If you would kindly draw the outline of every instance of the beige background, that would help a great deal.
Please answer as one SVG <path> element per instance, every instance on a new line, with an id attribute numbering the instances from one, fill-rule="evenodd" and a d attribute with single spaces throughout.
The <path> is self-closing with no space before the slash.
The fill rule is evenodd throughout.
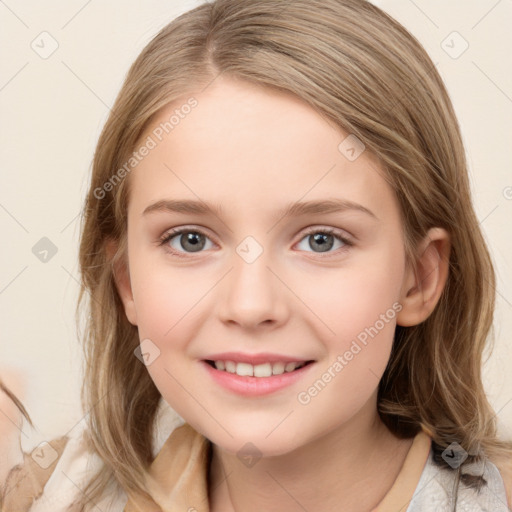
<path id="1" fill-rule="evenodd" d="M 74 320 L 74 309 L 77 293 L 78 215 L 85 192 L 96 140 L 130 64 L 155 33 L 177 15 L 200 4 L 196 1 L 90 1 L 83 0 L 46 2 L 6 0 L 0 2 L 0 35 L 1 61 L 0 84 L 0 157 L 2 177 L 0 192 L 0 225 L 3 243 L 0 258 L 0 367 L 15 371 L 26 384 L 18 389 L 38 429 L 32 432 L 25 426 L 22 441 L 25 448 L 70 430 L 83 417 L 79 407 L 80 355 Z M 511 129 L 512 109 L 511 36 L 512 1 L 481 0 L 473 2 L 412 0 L 384 0 L 375 2 L 405 25 L 426 47 L 446 83 L 458 115 L 467 149 L 476 210 L 496 263 L 498 276 L 495 350 L 484 369 L 486 387 L 503 431 L 512 437 L 512 384 L 510 334 L 512 327 L 512 283 L 510 221 L 512 214 Z M 58 251 L 42 263 L 32 251 L 42 237 L 48 238 Z"/>

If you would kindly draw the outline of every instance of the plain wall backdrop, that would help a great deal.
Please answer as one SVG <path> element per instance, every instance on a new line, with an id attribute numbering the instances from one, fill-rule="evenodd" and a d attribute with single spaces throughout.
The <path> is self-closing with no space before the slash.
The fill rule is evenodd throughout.
<path id="1" fill-rule="evenodd" d="M 0 0 L 0 34 L 1 62 L 0 85 L 0 163 L 1 167 L 0 216 L 2 247 L 0 258 L 0 373 L 10 378 L 17 372 L 22 384 L 12 381 L 38 428 L 33 431 L 24 425 L 22 442 L 25 449 L 69 431 L 83 418 L 79 398 L 81 382 L 81 349 L 78 342 L 74 318 L 79 276 L 77 266 L 79 215 L 85 195 L 96 141 L 130 64 L 158 30 L 180 14 L 202 3 L 196 0 L 100 1 L 96 0 L 44 1 Z M 509 54 L 512 47 L 512 3 L 508 0 L 480 0 L 472 2 L 433 0 L 383 0 L 375 2 L 412 32 L 425 47 L 445 81 L 459 119 L 467 151 L 475 207 L 494 260 L 498 277 L 494 351 L 484 366 L 485 385 L 503 433 L 512 438 L 512 384 L 510 334 L 512 327 L 512 248 L 510 222 L 512 215 L 512 121 L 512 61 Z"/>

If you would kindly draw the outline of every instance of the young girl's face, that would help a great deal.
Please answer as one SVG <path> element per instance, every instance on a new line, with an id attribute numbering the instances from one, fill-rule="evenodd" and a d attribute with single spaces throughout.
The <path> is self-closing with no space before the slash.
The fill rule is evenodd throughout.
<path id="1" fill-rule="evenodd" d="M 336 430 L 347 432 L 364 429 L 376 419 L 376 389 L 388 361 L 406 282 L 404 243 L 399 206 L 376 160 L 353 139 L 327 122 L 314 109 L 293 96 L 241 82 L 219 78 L 205 90 L 185 97 L 162 110 L 141 139 L 141 161 L 129 174 L 128 243 L 129 280 L 119 286 L 128 319 L 138 327 L 148 371 L 166 401 L 193 427 L 219 446 L 236 454 L 249 441 L 264 455 L 284 454 Z M 244 377 L 210 367 L 209 360 L 256 363 L 238 365 L 238 372 L 282 372 L 285 363 L 312 361 L 301 369 L 268 377 Z M 180 228 L 185 234 L 170 233 Z"/>

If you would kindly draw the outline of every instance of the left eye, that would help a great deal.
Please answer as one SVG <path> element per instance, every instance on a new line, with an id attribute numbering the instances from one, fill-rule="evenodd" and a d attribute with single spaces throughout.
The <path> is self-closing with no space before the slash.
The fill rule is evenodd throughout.
<path id="1" fill-rule="evenodd" d="M 309 239 L 308 247 L 314 250 L 312 251 L 321 253 L 330 251 L 334 246 L 336 241 L 342 244 L 334 249 L 336 249 L 352 245 L 350 241 L 340 235 L 336 235 L 334 230 L 317 230 L 308 232 L 306 235 L 301 241 L 302 242 Z M 302 248 L 308 252 L 307 249 Z"/>

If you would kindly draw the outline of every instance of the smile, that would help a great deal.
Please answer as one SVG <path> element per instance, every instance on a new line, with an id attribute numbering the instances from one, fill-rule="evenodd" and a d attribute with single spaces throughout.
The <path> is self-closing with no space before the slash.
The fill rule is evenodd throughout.
<path id="1" fill-rule="evenodd" d="M 290 386 L 303 377 L 314 365 L 315 361 L 259 363 L 254 365 L 246 362 L 236 362 L 228 360 L 204 360 L 200 362 L 214 382 L 230 392 L 244 396 L 261 396 L 271 394 Z"/>
<path id="2" fill-rule="evenodd" d="M 260 378 L 263 377 L 269 377 L 273 375 L 280 375 L 284 373 L 291 372 L 306 365 L 311 362 L 284 362 L 266 363 L 255 365 L 243 362 L 225 361 L 219 360 L 217 361 L 206 361 L 212 366 L 213 366 L 218 370 L 241 376 L 248 376 Z"/>

